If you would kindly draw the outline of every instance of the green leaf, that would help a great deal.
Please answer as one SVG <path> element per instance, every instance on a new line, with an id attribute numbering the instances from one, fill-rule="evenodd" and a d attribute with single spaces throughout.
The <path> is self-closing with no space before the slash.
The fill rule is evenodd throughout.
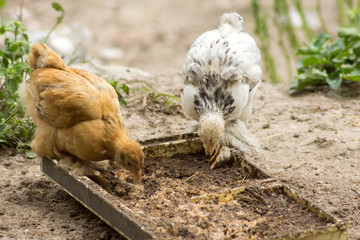
<path id="1" fill-rule="evenodd" d="M 4 123 L 0 122 L 0 135 L 4 134 L 8 126 L 9 125 L 7 125 Z"/>
<path id="2" fill-rule="evenodd" d="M 292 93 L 303 89 L 308 86 L 321 84 L 326 82 L 326 80 L 328 77 L 327 73 L 319 70 L 315 68 L 312 68 L 312 69 L 306 72 L 302 73 L 297 76 L 297 81 L 294 81 L 290 83 L 290 88 L 289 92 Z"/>
<path id="3" fill-rule="evenodd" d="M 127 102 L 126 101 L 122 95 L 118 95 L 118 99 L 120 104 L 126 106 L 127 106 Z"/>
<path id="4" fill-rule="evenodd" d="M 354 54 L 358 57 L 360 57 L 360 46 L 353 49 Z"/>
<path id="5" fill-rule="evenodd" d="M 26 34 L 22 34 L 23 39 L 27 42 L 29 41 L 28 35 Z"/>
<path id="6" fill-rule="evenodd" d="M 63 12 L 64 12 L 64 10 L 62 6 L 58 3 L 54 2 L 53 4 L 52 2 L 52 6 L 56 11 Z"/>
<path id="7" fill-rule="evenodd" d="M 355 68 L 353 64 L 342 64 L 341 67 L 342 74 L 346 74 L 345 75 L 349 74 L 354 71 L 354 67 Z"/>
<path id="8" fill-rule="evenodd" d="M 1 26 L 0 29 L 0 35 L 3 35 L 6 31 L 6 30 L 5 26 Z"/>
<path id="9" fill-rule="evenodd" d="M 298 81 L 293 81 L 289 83 L 289 93 L 292 94 L 299 90 L 301 90 L 298 86 Z"/>
<path id="10" fill-rule="evenodd" d="M 28 138 L 29 134 L 29 132 L 28 128 L 24 127 L 20 127 L 18 132 L 17 134 L 19 137 Z M 20 121 L 22 120 L 18 120 L 18 122 L 16 122 L 20 125 L 24 122 Z"/>
<path id="11" fill-rule="evenodd" d="M 341 76 L 344 80 L 345 79 L 353 81 L 360 81 L 360 70 L 358 69 L 353 69 L 352 71 L 346 74 L 342 74 Z"/>
<path id="12" fill-rule="evenodd" d="M 350 27 L 346 28 L 340 28 L 337 30 L 338 34 L 339 37 L 350 38 L 360 38 L 360 32 L 359 28 L 355 27 Z"/>
<path id="13" fill-rule="evenodd" d="M 18 63 L 14 65 L 14 69 L 17 73 L 21 73 L 22 71 L 28 67 L 27 65 L 19 63 Z"/>
<path id="14" fill-rule="evenodd" d="M 5 67 L 1 67 L 0 70 L 0 76 L 5 76 L 6 72 L 6 65 Z"/>
<path id="15" fill-rule="evenodd" d="M 31 150 L 26 150 L 25 153 L 26 157 L 30 159 L 33 159 L 37 157 L 37 154 Z"/>
<path id="16" fill-rule="evenodd" d="M 7 0 L 0 0 L 0 9 L 4 8 L 7 2 Z"/>
<path id="17" fill-rule="evenodd" d="M 19 30 L 22 32 L 26 31 L 26 28 L 21 22 L 15 21 L 14 24 L 16 28 L 19 28 L 16 30 L 20 31 Z"/>
<path id="18" fill-rule="evenodd" d="M 8 48 L 12 51 L 15 52 L 18 50 L 19 46 L 17 43 L 15 43 L 13 44 Z"/>
<path id="19" fill-rule="evenodd" d="M 305 46 L 302 47 L 298 49 L 295 53 L 297 55 L 312 55 L 319 54 L 324 43 L 329 39 L 330 39 L 330 35 L 329 35 L 325 33 L 321 33 L 318 37 L 314 39 L 312 44 L 305 43 Z"/>
<path id="20" fill-rule="evenodd" d="M 305 46 L 299 48 L 295 53 L 297 55 L 310 55 L 319 54 L 320 52 L 319 48 L 318 48 L 311 44 L 306 44 L 305 42 Z"/>
<path id="21" fill-rule="evenodd" d="M 326 50 L 326 53 L 329 58 L 335 57 L 341 53 L 342 51 L 346 51 L 346 47 L 344 43 L 344 39 L 339 39 L 339 40 L 329 45 Z"/>
<path id="22" fill-rule="evenodd" d="M 353 51 L 353 52 L 358 58 L 360 55 L 360 42 L 358 41 L 357 41 L 352 45 Z"/>
<path id="23" fill-rule="evenodd" d="M 5 31 L 8 32 L 14 32 L 15 26 L 12 24 L 5 26 Z"/>
<path id="24" fill-rule="evenodd" d="M 330 35 L 325 33 L 321 33 L 314 41 L 313 45 L 319 49 L 320 49 L 325 42 L 330 39 Z"/>
<path id="25" fill-rule="evenodd" d="M 57 18 L 57 23 L 56 24 L 58 25 L 62 23 L 63 17 L 62 16 Z"/>
<path id="26" fill-rule="evenodd" d="M 123 84 L 120 84 L 119 86 L 119 82 L 117 80 L 109 79 L 111 80 L 107 80 L 110 85 L 112 85 L 116 92 L 118 96 L 119 103 L 122 105 L 127 105 L 127 103 L 124 98 L 120 92 L 120 89 L 124 91 L 128 96 L 129 94 L 129 87 L 127 85 Z"/>
<path id="27" fill-rule="evenodd" d="M 318 79 L 325 80 L 327 77 L 327 73 L 319 70 L 315 68 L 313 68 L 306 76 L 307 79 L 310 79 L 314 80 Z"/>
<path id="28" fill-rule="evenodd" d="M 318 65 L 328 63 L 328 61 L 317 55 L 313 56 L 310 56 L 303 59 L 302 64 L 304 66 L 314 65 Z"/>
<path id="29" fill-rule="evenodd" d="M 124 84 L 120 84 L 119 88 L 123 90 L 128 96 L 129 94 L 129 87 L 128 86 Z"/>
<path id="30" fill-rule="evenodd" d="M 4 91 L 0 91 L 0 100 L 3 100 L 4 98 L 6 98 L 6 95 Z M 0 118 L 1 118 L 1 114 L 0 114 Z M 1 112 L 0 112 L 1 113 Z"/>
<path id="31" fill-rule="evenodd" d="M 347 80 L 355 81 L 359 81 L 360 83 L 360 76 L 358 75 L 343 75 L 342 77 Z"/>
<path id="32" fill-rule="evenodd" d="M 340 88 L 342 81 L 340 74 L 340 71 L 337 71 L 333 73 L 328 75 L 328 79 L 327 77 L 326 81 L 330 87 L 334 90 L 338 90 Z"/>
<path id="33" fill-rule="evenodd" d="M 346 63 L 348 60 L 350 55 L 351 55 L 349 51 L 344 51 L 338 54 L 339 55 L 333 56 L 333 58 L 331 60 L 331 62 L 336 63 Z"/>
<path id="34" fill-rule="evenodd" d="M 14 78 L 10 78 L 6 77 L 5 80 L 5 85 L 7 89 L 8 89 L 11 94 L 12 92 L 12 94 L 16 92 L 17 88 L 18 85 L 16 81 L 14 81 L 15 77 Z"/>

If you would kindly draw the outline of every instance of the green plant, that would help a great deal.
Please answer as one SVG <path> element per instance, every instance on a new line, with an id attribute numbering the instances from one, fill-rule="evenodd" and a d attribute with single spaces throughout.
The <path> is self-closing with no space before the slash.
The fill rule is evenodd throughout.
<path id="1" fill-rule="evenodd" d="M 265 70 L 269 73 L 270 82 L 274 83 L 278 83 L 282 81 L 281 80 L 276 70 L 276 63 L 271 53 L 270 42 L 271 38 L 269 37 L 269 33 L 267 25 L 268 14 L 264 13 L 262 14 L 261 12 L 259 0 L 251 0 L 253 12 L 253 14 L 255 18 L 255 33 L 259 37 L 260 41 L 260 49 L 262 50 L 263 58 L 267 60 L 265 61 L 264 62 L 265 66 Z"/>
<path id="2" fill-rule="evenodd" d="M 159 92 L 151 86 L 146 82 L 144 88 L 143 86 L 143 91 L 145 91 L 147 96 L 146 98 L 148 102 L 147 107 L 148 110 L 162 112 L 168 114 L 172 114 L 176 113 L 178 109 L 177 109 L 180 105 L 181 99 L 178 97 L 174 95 Z"/>
<path id="3" fill-rule="evenodd" d="M 43 43 L 46 43 L 48 39 L 52 33 L 62 22 L 65 16 L 65 11 L 61 5 L 57 3 L 53 2 L 55 3 L 52 3 L 52 6 L 54 10 L 59 12 L 62 14 L 57 18 L 57 22 L 55 24 L 50 30 L 45 38 L 44 37 Z"/>
<path id="4" fill-rule="evenodd" d="M 111 85 L 112 85 L 116 92 L 118 96 L 118 98 L 120 105 L 127 105 L 127 103 L 120 91 L 121 89 L 127 95 L 129 95 L 129 88 L 126 84 L 122 83 L 121 84 L 116 80 L 107 80 L 110 84 Z"/>
<path id="5" fill-rule="evenodd" d="M 140 98 L 132 99 L 129 103 L 134 107 L 140 103 L 141 107 L 136 109 L 139 111 L 146 110 L 153 112 L 161 112 L 167 114 L 176 114 L 180 112 L 181 107 L 180 102 L 181 104 L 181 99 L 175 95 L 173 95 L 166 93 L 159 92 L 154 88 L 147 82 L 144 82 L 144 85 L 138 88 L 134 88 L 134 91 L 138 91 L 144 94 Z"/>
<path id="6" fill-rule="evenodd" d="M 158 93 L 150 98 L 150 100 L 155 102 L 156 100 L 158 103 L 162 103 L 165 104 L 166 109 L 167 109 L 169 113 L 171 109 L 174 106 L 179 105 L 177 104 L 181 102 L 181 99 L 178 97 L 174 95 L 163 93 Z M 159 100 L 159 99 L 163 98 L 163 100 Z M 178 103 L 175 103 L 176 102 Z"/>
<path id="7" fill-rule="evenodd" d="M 30 42 L 26 33 L 26 27 L 21 23 L 22 15 L 22 10 L 24 1 L 22 0 L 20 6 L 20 13 L 18 17 L 18 21 L 14 21 L 0 26 L 0 36 L 4 41 L 4 47 L 6 48 L 0 50 L 0 146 L 15 146 L 19 152 L 25 152 L 28 157 L 32 158 L 36 156 L 36 154 L 29 150 L 29 143 L 35 132 L 35 126 L 32 121 L 28 116 L 25 116 L 25 112 L 19 101 L 18 87 L 21 82 L 28 78 L 31 70 L 26 60 L 26 56 L 30 53 Z M 52 32 L 61 22 L 64 16 L 64 11 L 60 5 L 56 3 L 51 4 L 55 10 L 62 12 L 56 24 L 50 31 L 46 38 L 48 38 Z M 0 0 L 0 8 L 5 6 L 6 1 Z"/>
<path id="8" fill-rule="evenodd" d="M 0 27 L 0 36 L 4 34 L 4 43 L 5 49 L 0 50 L 0 144 L 5 144 L 9 145 L 22 146 L 21 142 L 28 142 L 34 133 L 34 127 L 30 119 L 24 116 L 24 110 L 19 101 L 17 89 L 19 84 L 27 77 L 31 70 L 24 57 L 30 52 L 30 43 L 26 31 L 26 27 L 20 22 L 16 21 Z"/>
<path id="9" fill-rule="evenodd" d="M 0 9 L 1 9 L 6 5 L 7 1 L 5 0 L 0 0 Z"/>
<path id="10" fill-rule="evenodd" d="M 314 34 L 312 30 L 308 25 L 302 5 L 302 1 L 300 0 L 292 0 L 298 13 L 299 13 L 302 23 L 302 28 L 305 34 L 309 41 L 314 35 Z"/>
<path id="11" fill-rule="evenodd" d="M 290 85 L 290 93 L 293 93 L 306 87 L 311 85 L 328 84 L 332 89 L 337 90 L 339 89 L 343 81 L 347 80 L 356 81 L 360 81 L 360 13 L 357 12 L 353 18 L 353 23 L 350 27 L 338 29 L 338 40 L 329 43 L 330 37 L 327 33 L 322 33 L 317 37 L 313 41 L 311 44 L 306 44 L 295 53 L 298 55 L 303 56 L 298 63 L 298 70 L 297 81 L 291 82 Z"/>
<path id="12" fill-rule="evenodd" d="M 273 18 L 274 24 L 277 28 L 278 34 L 278 44 L 286 60 L 288 76 L 290 80 L 291 79 L 293 75 L 292 76 L 291 59 L 291 55 L 290 55 L 285 43 L 285 36 L 288 36 L 287 37 L 292 44 L 291 46 L 293 47 L 297 46 L 296 36 L 294 34 L 294 29 L 292 26 L 291 21 L 289 21 L 290 17 L 289 12 L 289 7 L 286 0 L 274 0 L 273 8 L 274 12 L 275 13 Z"/>

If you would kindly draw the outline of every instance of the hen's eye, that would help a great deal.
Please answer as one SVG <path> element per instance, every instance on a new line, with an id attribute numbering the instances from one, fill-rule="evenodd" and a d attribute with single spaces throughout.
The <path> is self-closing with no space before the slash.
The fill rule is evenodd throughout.
<path id="1" fill-rule="evenodd" d="M 129 161 L 127 161 L 127 165 L 130 166 L 132 166 L 132 163 Z"/>

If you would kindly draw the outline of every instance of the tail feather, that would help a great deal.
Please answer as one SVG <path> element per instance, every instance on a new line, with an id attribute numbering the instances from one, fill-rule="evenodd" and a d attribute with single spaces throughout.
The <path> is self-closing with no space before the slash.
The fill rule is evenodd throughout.
<path id="1" fill-rule="evenodd" d="M 51 49 L 44 44 L 40 43 L 37 43 L 32 46 L 30 51 L 29 58 L 29 64 L 32 69 L 47 68 L 47 67 L 52 68 L 61 69 L 59 70 L 64 70 L 68 67 L 67 66 L 63 60 Z"/>
<path id="2" fill-rule="evenodd" d="M 232 32 L 242 32 L 244 31 L 243 26 L 243 20 L 241 16 L 235 12 L 231 12 L 233 13 L 226 13 L 221 16 L 220 20 L 220 24 L 219 31 L 222 36 L 225 36 Z"/>

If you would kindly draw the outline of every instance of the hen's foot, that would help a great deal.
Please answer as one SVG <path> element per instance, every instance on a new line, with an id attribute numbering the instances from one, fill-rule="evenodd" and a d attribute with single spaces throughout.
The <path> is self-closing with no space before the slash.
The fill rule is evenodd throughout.
<path id="1" fill-rule="evenodd" d="M 94 169 L 94 167 L 92 163 L 83 161 L 73 156 L 69 156 L 59 159 L 59 161 L 60 166 L 62 166 L 68 168 L 71 172 L 72 173 L 79 176 L 99 176 L 100 174 L 100 172 Z"/>
<path id="2" fill-rule="evenodd" d="M 222 148 L 222 143 L 219 143 L 217 148 L 215 152 L 209 160 L 209 162 L 213 162 L 216 161 L 216 160 L 218 157 Z"/>
<path id="3" fill-rule="evenodd" d="M 220 167 L 225 164 L 235 160 L 237 158 L 242 158 L 244 157 L 244 153 L 235 149 L 231 148 L 227 146 L 223 146 L 220 152 L 215 160 L 211 166 L 211 170 L 216 169 L 214 168 Z"/>
<path id="4" fill-rule="evenodd" d="M 231 152 L 230 148 L 226 146 L 222 146 L 221 150 L 219 150 L 219 152 L 217 156 L 212 160 L 214 161 L 212 165 L 211 164 L 211 169 L 214 169 L 220 166 L 224 163 L 229 161 L 231 157 Z"/>

